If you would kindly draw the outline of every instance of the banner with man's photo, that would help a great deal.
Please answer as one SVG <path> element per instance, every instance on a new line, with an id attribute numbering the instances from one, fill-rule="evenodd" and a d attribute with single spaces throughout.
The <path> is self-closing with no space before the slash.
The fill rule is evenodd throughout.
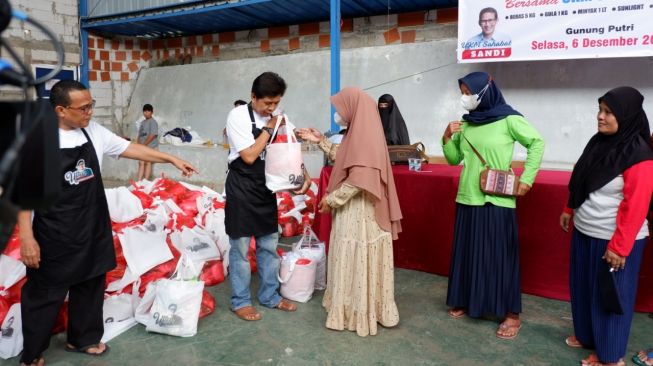
<path id="1" fill-rule="evenodd" d="M 641 1 L 607 0 L 459 0 L 458 38 L 457 57 L 460 63 L 535 60 L 653 56 L 653 0 Z"/>

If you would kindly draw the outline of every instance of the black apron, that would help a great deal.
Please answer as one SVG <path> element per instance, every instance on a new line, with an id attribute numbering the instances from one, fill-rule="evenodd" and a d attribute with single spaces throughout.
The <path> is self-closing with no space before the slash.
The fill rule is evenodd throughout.
<path id="1" fill-rule="evenodd" d="M 278 231 L 276 195 L 266 187 L 265 170 L 265 161 L 259 156 L 252 165 L 246 164 L 240 156 L 230 164 L 225 186 L 226 197 L 225 216 L 225 224 L 226 232 L 231 238 L 267 235 Z M 248 107 L 252 128 L 252 133 L 255 139 L 261 134 L 261 129 L 256 127 L 253 111 L 250 103 Z"/>
<path id="2" fill-rule="evenodd" d="M 101 176 L 99 162 L 93 144 L 86 131 L 82 129 L 87 142 L 80 146 L 60 149 L 61 159 L 61 176 L 62 192 L 55 204 L 46 210 L 36 211 L 33 222 L 34 235 L 40 247 L 41 262 L 38 269 L 27 268 L 28 277 L 43 286 L 52 287 L 70 286 L 106 273 L 116 267 L 116 260 L 108 207 Z"/>

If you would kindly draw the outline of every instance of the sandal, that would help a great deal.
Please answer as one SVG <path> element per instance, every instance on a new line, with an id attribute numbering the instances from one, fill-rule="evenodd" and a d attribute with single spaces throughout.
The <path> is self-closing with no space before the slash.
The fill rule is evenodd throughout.
<path id="1" fill-rule="evenodd" d="M 447 312 L 449 316 L 455 319 L 465 316 L 466 312 L 464 308 L 452 308 L 447 311 Z"/>
<path id="2" fill-rule="evenodd" d="M 31 363 L 27 364 L 23 362 L 20 363 L 20 366 L 43 366 L 45 365 L 45 361 L 43 356 L 39 356 L 38 358 L 34 359 Z"/>
<path id="3" fill-rule="evenodd" d="M 565 340 L 565 342 L 568 347 L 575 348 L 583 348 L 583 346 L 581 342 L 574 336 L 576 335 L 570 335 L 572 336 L 568 336 Z"/>
<path id="4" fill-rule="evenodd" d="M 651 348 L 651 349 L 639 351 L 639 352 L 634 354 L 632 358 L 633 363 L 639 366 L 653 366 L 653 348 Z"/>
<path id="5" fill-rule="evenodd" d="M 499 338 L 509 340 L 514 339 L 518 335 L 522 325 L 520 320 L 518 323 L 509 324 L 504 320 L 499 326 L 495 334 Z"/>
<path id="6" fill-rule="evenodd" d="M 243 320 L 250 321 L 257 321 L 261 319 L 261 314 L 257 312 L 255 308 L 252 306 L 246 306 L 233 311 L 236 315 L 239 318 Z"/>
<path id="7" fill-rule="evenodd" d="M 293 303 L 287 300 L 282 298 L 278 305 L 276 307 L 277 309 L 288 312 L 293 312 L 297 310 L 297 306 Z"/>
<path id="8" fill-rule="evenodd" d="M 106 355 L 110 350 L 109 344 L 102 343 L 98 343 L 82 347 L 75 347 L 70 344 L 65 345 L 65 350 L 68 352 L 80 353 L 91 356 L 98 357 Z M 90 349 L 95 348 L 100 350 L 102 344 L 106 347 L 100 352 L 90 352 Z"/>
<path id="9" fill-rule="evenodd" d="M 581 360 L 581 365 L 588 366 L 598 362 L 600 362 L 600 361 L 595 353 L 591 353 L 586 359 Z"/>
<path id="10" fill-rule="evenodd" d="M 623 359 L 621 359 L 616 363 L 612 363 L 606 364 L 601 362 L 598 357 L 595 353 L 591 353 L 586 359 L 581 360 L 581 365 L 586 366 L 625 366 L 625 363 Z"/>

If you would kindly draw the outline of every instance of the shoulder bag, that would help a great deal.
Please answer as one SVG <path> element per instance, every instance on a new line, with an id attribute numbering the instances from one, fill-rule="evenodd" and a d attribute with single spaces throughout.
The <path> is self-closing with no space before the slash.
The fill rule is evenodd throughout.
<path id="1" fill-rule="evenodd" d="M 486 194 L 501 196 L 517 196 L 518 189 L 520 182 L 519 176 L 518 176 L 511 170 L 505 170 L 491 169 L 485 160 L 467 138 L 463 134 L 463 137 L 471 147 L 473 151 L 481 161 L 485 168 L 480 174 L 480 190 Z"/>

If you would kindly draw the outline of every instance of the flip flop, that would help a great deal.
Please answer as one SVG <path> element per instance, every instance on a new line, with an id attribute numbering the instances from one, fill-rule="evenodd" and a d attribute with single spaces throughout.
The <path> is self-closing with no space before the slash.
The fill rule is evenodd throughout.
<path id="1" fill-rule="evenodd" d="M 288 312 L 293 312 L 297 310 L 297 306 L 293 303 L 287 300 L 282 298 L 278 305 L 276 307 L 277 309 Z"/>
<path id="2" fill-rule="evenodd" d="M 581 365 L 586 366 L 603 366 L 608 365 L 610 364 L 605 364 L 601 362 L 596 354 L 597 353 L 592 353 L 585 359 L 581 360 Z M 613 365 L 620 366 L 625 366 L 625 362 L 622 358 L 617 363 L 613 363 Z"/>
<path id="3" fill-rule="evenodd" d="M 625 361 L 622 360 L 624 359 L 620 359 L 617 363 L 606 364 L 602 363 L 599 361 L 594 361 L 586 364 L 582 364 L 582 365 L 591 366 L 606 366 L 610 365 L 621 366 L 626 366 Z"/>
<path id="4" fill-rule="evenodd" d="M 565 342 L 568 347 L 575 348 L 583 348 L 583 347 L 582 343 L 579 342 L 575 336 L 576 335 L 571 335 L 573 336 L 568 336 L 565 340 Z"/>
<path id="5" fill-rule="evenodd" d="M 41 366 L 45 365 L 45 361 L 43 356 L 39 356 L 39 357 L 35 359 L 32 363 L 27 364 L 23 362 L 20 363 L 21 366 L 23 365 L 28 366 L 36 365 L 37 366 Z"/>
<path id="6" fill-rule="evenodd" d="M 643 361 L 638 357 L 639 352 L 635 353 L 632 357 L 632 362 L 639 366 L 650 366 L 653 365 L 646 362 L 649 361 L 653 361 L 653 348 L 643 351 L 646 352 L 647 361 Z"/>
<path id="7" fill-rule="evenodd" d="M 466 315 L 466 311 L 464 309 L 458 308 L 452 308 L 448 310 L 447 313 L 451 318 L 457 319 L 465 316 Z"/>
<path id="8" fill-rule="evenodd" d="M 71 346 L 72 345 L 66 345 L 65 347 L 65 351 L 70 352 L 77 353 L 81 353 L 87 355 L 96 357 L 100 357 L 106 355 L 110 350 L 109 344 L 105 344 L 105 350 L 99 353 L 92 353 L 87 351 L 92 348 L 99 348 L 99 343 L 97 344 L 93 344 L 83 347 L 76 348 Z"/>
<path id="9" fill-rule="evenodd" d="M 499 327 L 495 334 L 498 338 L 509 340 L 513 339 L 518 335 L 520 330 L 522 326 L 521 322 L 517 325 L 509 325 L 504 322 L 499 325 Z M 499 333 L 501 331 L 505 332 L 509 330 L 510 329 L 514 329 L 514 334 L 509 336 L 505 336 Z"/>
<path id="10" fill-rule="evenodd" d="M 591 353 L 586 359 L 581 360 L 581 365 L 591 365 L 600 361 L 595 353 Z"/>
<path id="11" fill-rule="evenodd" d="M 261 319 L 261 314 L 257 312 L 255 308 L 252 306 L 245 306 L 245 307 L 234 310 L 233 311 L 236 315 L 239 318 L 246 321 L 257 321 Z"/>

